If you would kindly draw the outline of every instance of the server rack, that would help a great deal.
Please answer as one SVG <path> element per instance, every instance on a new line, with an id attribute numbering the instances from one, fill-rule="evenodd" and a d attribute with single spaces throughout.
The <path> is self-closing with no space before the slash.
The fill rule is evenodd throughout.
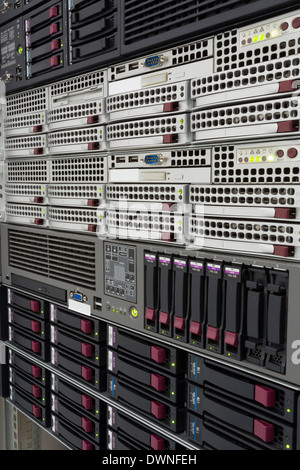
<path id="1" fill-rule="evenodd" d="M 25 0 L 21 2 L 3 2 L 0 21 L 1 67 L 1 243 L 0 391 L 8 412 L 25 415 L 27 424 L 59 446 L 76 450 L 140 450 L 182 453 L 201 450 L 299 450 L 299 324 L 298 317 L 299 239 L 299 80 L 300 14 L 295 1 L 258 2 L 214 1 L 171 2 L 80 0 L 39 2 Z M 32 447 L 39 448 L 38 437 Z"/>

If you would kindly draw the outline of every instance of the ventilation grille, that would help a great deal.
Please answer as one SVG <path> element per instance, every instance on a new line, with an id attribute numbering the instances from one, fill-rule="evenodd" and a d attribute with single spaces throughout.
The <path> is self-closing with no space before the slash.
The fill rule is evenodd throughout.
<path id="1" fill-rule="evenodd" d="M 7 119 L 6 119 L 4 127 L 7 130 L 18 128 L 22 128 L 40 125 L 44 125 L 46 121 L 45 116 L 44 114 L 33 114 L 18 116 L 14 116 Z"/>
<path id="2" fill-rule="evenodd" d="M 91 209 L 84 209 L 49 207 L 48 216 L 49 220 L 60 222 L 69 223 L 84 224 L 88 224 L 97 225 L 97 210 Z"/>
<path id="3" fill-rule="evenodd" d="M 120 200 L 139 201 L 170 202 L 184 202 L 186 191 L 186 186 L 176 185 L 146 185 L 142 184 L 138 185 L 131 184 L 121 185 L 108 184 L 106 187 L 106 200 Z"/>
<path id="4" fill-rule="evenodd" d="M 40 88 L 13 95 L 7 97 L 7 117 L 21 115 L 27 113 L 33 113 L 45 111 L 47 108 L 47 88 Z"/>
<path id="5" fill-rule="evenodd" d="M 180 150 L 175 150 L 171 152 L 171 166 L 174 167 L 203 166 L 207 166 L 211 164 L 211 149 L 192 149 L 188 149 Z"/>
<path id="6" fill-rule="evenodd" d="M 235 126 L 254 125 L 278 122 L 289 120 L 299 119 L 299 102 L 295 99 L 292 98 L 288 99 L 280 99 L 235 105 L 196 112 L 192 113 L 191 118 L 191 126 L 193 131 L 232 127 Z"/>
<path id="7" fill-rule="evenodd" d="M 6 195 L 11 196 L 39 196 L 44 197 L 45 195 L 45 189 L 42 185 L 32 184 L 10 184 L 5 186 L 5 191 Z"/>
<path id="8" fill-rule="evenodd" d="M 37 135 L 35 136 L 26 136 L 22 137 L 10 138 L 5 140 L 5 149 L 10 150 L 20 150 L 32 148 L 41 148 L 46 146 L 46 139 L 45 135 Z"/>
<path id="9" fill-rule="evenodd" d="M 53 159 L 51 162 L 51 181 L 54 183 L 99 183 L 106 182 L 107 172 L 106 173 L 107 165 L 107 161 L 106 157 L 79 157 L 77 158 L 71 158 Z"/>
<path id="10" fill-rule="evenodd" d="M 6 213 L 8 216 L 12 216 L 30 218 L 46 219 L 46 212 L 44 207 L 42 206 L 35 205 L 17 204 L 13 204 L 7 203 L 6 206 Z"/>
<path id="11" fill-rule="evenodd" d="M 290 163 L 287 165 L 274 163 L 270 165 L 260 165 L 256 168 L 242 165 L 235 166 L 235 146 L 224 146 L 222 147 L 215 147 L 213 151 L 213 182 L 220 184 L 228 184 L 232 183 L 239 184 L 286 184 L 291 183 L 296 184 L 300 184 L 300 172 L 299 165 Z"/>
<path id="12" fill-rule="evenodd" d="M 52 109 L 48 114 L 48 123 L 72 119 L 84 118 L 86 117 L 100 114 L 102 111 L 102 106 L 101 102 L 92 101 L 94 102 L 89 102 L 80 104 L 65 106 L 61 108 Z"/>
<path id="13" fill-rule="evenodd" d="M 105 76 L 104 71 L 98 71 L 83 75 L 66 80 L 55 83 L 50 86 L 50 97 L 54 98 L 61 95 L 68 94 L 73 94 L 81 92 L 86 90 L 90 91 L 91 88 L 98 87 L 104 83 Z"/>
<path id="14" fill-rule="evenodd" d="M 287 186 L 278 187 L 276 186 L 224 186 L 210 186 L 190 185 L 190 203 L 196 204 L 223 205 L 252 205 L 252 204 L 272 207 L 285 206 L 291 207 L 296 205 L 296 201 L 295 197 L 297 192 L 295 188 Z"/>
<path id="15" fill-rule="evenodd" d="M 58 198 L 73 198 L 98 199 L 102 198 L 102 188 L 99 188 L 99 186 L 85 185 L 86 186 L 78 185 L 66 185 L 62 184 L 60 185 L 56 185 L 50 184 L 48 188 L 48 196 Z"/>
<path id="16" fill-rule="evenodd" d="M 148 120 L 139 120 L 119 123 L 117 124 L 111 124 L 107 126 L 107 136 L 108 140 L 144 137 L 151 137 L 151 136 L 168 134 L 177 133 L 181 133 L 185 131 L 185 127 L 183 123 L 184 119 L 180 116 L 172 116 L 174 117 L 159 118 Z"/>
<path id="17" fill-rule="evenodd" d="M 176 101 L 180 101 L 188 99 L 187 83 L 178 83 L 176 84 L 159 87 L 150 88 L 133 92 L 108 97 L 106 101 L 107 107 L 107 112 L 112 112 L 141 107 L 161 104 Z"/>
<path id="18" fill-rule="evenodd" d="M 286 58 L 299 55 L 300 51 L 300 38 L 283 40 L 279 42 L 270 44 L 258 44 L 250 50 L 241 52 L 237 52 L 238 40 L 237 31 L 233 30 L 216 36 L 216 72 L 248 67 L 265 62 L 278 61 L 280 62 Z"/>
<path id="19" fill-rule="evenodd" d="M 211 44 L 212 44 L 210 40 L 204 40 L 182 46 L 177 47 L 172 49 L 172 66 L 180 65 L 194 61 L 196 61 L 210 57 L 212 54 Z"/>
<path id="20" fill-rule="evenodd" d="M 7 167 L 6 176 L 6 182 L 17 182 L 40 183 L 47 182 L 49 178 L 48 173 L 48 163 L 44 160 L 34 160 L 27 161 L 19 161 L 15 160 L 6 162 Z"/>
<path id="21" fill-rule="evenodd" d="M 192 80 L 191 85 L 191 93 L 193 98 L 203 96 L 208 94 L 233 90 L 237 88 L 262 85 L 296 78 L 300 76 L 300 59 L 296 57 L 292 59 L 280 60 L 251 66 L 241 69 L 224 72 L 207 77 Z"/>
<path id="22" fill-rule="evenodd" d="M 193 24 L 200 23 L 199 28 L 205 26 L 205 22 L 209 17 L 217 18 L 229 11 L 234 11 L 234 8 L 239 7 L 241 3 L 246 4 L 252 3 L 252 0 L 247 2 L 234 0 L 177 0 L 170 2 L 169 0 L 151 1 L 129 0 L 125 0 L 125 16 L 124 20 L 125 26 L 125 44 L 127 45 L 145 39 L 149 39 L 161 34 L 172 31 L 176 34 L 176 29 L 186 26 L 191 28 Z"/>
<path id="23" fill-rule="evenodd" d="M 106 214 L 106 220 L 107 226 L 122 229 L 130 229 L 143 231 L 169 233 L 181 232 L 184 228 L 182 226 L 178 226 L 178 216 L 174 213 L 147 211 L 142 212 L 136 211 L 128 211 L 108 210 Z"/>
<path id="24" fill-rule="evenodd" d="M 96 283 L 95 260 L 95 244 L 81 239 L 78 241 L 66 238 L 57 237 L 50 235 L 14 230 L 8 230 L 9 242 L 8 248 L 9 252 L 9 265 L 22 270 L 47 277 L 47 278 L 69 283 L 73 285 L 94 289 Z"/>
<path id="25" fill-rule="evenodd" d="M 103 132 L 102 128 L 97 127 L 91 128 L 74 130 L 53 132 L 48 135 L 48 142 L 49 146 L 56 146 L 72 144 L 79 144 L 99 141 L 103 141 Z"/>
<path id="26" fill-rule="evenodd" d="M 204 218 L 193 214 L 190 218 L 190 235 L 203 238 L 211 238 L 240 241 L 266 243 L 273 244 L 298 245 L 298 235 L 299 229 L 297 225 L 293 225 L 276 223 L 261 222 L 241 220 L 233 220 L 229 222 L 228 221 L 216 218 Z"/>

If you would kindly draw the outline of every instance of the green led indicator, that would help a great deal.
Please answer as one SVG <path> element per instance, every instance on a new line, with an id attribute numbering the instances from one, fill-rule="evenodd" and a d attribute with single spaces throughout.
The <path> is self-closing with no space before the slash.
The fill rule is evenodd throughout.
<path id="1" fill-rule="evenodd" d="M 256 36 L 253 38 L 253 42 L 257 42 L 258 40 L 258 36 Z"/>
<path id="2" fill-rule="evenodd" d="M 23 48 L 24 47 L 20 46 L 18 48 L 18 53 L 21 54 L 22 54 L 23 50 Z"/>
<path id="3" fill-rule="evenodd" d="M 99 414 L 99 410 L 96 410 L 96 414 Z"/>
<path id="4" fill-rule="evenodd" d="M 175 420 L 172 420 L 172 424 L 175 424 Z"/>
<path id="5" fill-rule="evenodd" d="M 171 392 L 171 395 L 175 395 L 175 392 Z"/>
<path id="6" fill-rule="evenodd" d="M 261 33 L 260 38 L 261 41 L 265 39 L 265 35 L 263 33 L 262 35 Z"/>
<path id="7" fill-rule="evenodd" d="M 286 412 L 289 413 L 291 412 L 291 409 L 287 409 Z"/>
<path id="8" fill-rule="evenodd" d="M 183 194 L 181 193 L 183 192 L 181 188 L 179 191 L 179 194 Z"/>
<path id="9" fill-rule="evenodd" d="M 229 356 L 232 354 L 228 353 L 228 357 Z"/>
<path id="10" fill-rule="evenodd" d="M 290 449 L 290 445 L 288 444 L 287 443 L 285 447 L 287 448 L 285 449 Z"/>
<path id="11" fill-rule="evenodd" d="M 184 123 L 184 119 L 180 119 L 180 123 L 183 124 Z"/>
<path id="12" fill-rule="evenodd" d="M 175 367 L 175 363 L 170 364 L 173 366 L 171 367 Z"/>

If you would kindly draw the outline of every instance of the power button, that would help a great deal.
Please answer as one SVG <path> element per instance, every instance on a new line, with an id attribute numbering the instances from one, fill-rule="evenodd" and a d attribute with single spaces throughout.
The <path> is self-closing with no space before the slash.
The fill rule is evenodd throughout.
<path id="1" fill-rule="evenodd" d="M 130 312 L 130 314 L 133 318 L 137 318 L 139 314 L 138 309 L 137 311 L 136 307 L 131 307 Z"/>

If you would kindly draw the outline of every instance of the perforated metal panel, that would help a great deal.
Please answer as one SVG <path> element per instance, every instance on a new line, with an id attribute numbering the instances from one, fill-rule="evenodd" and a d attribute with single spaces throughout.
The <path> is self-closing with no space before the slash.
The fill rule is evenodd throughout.
<path id="1" fill-rule="evenodd" d="M 294 132 L 299 130 L 299 104 L 297 99 L 292 97 L 273 99 L 256 102 L 246 102 L 210 109 L 204 109 L 191 113 L 191 127 L 195 134 L 195 140 L 217 139 L 240 138 L 243 136 L 260 134 L 280 136 L 283 131 L 286 134 Z M 286 121 L 288 128 L 281 130 L 281 126 Z"/>
<path id="2" fill-rule="evenodd" d="M 107 156 L 85 156 L 79 155 L 75 158 L 71 157 L 67 158 L 62 158 L 52 159 L 50 163 L 50 167 L 51 183 L 72 183 L 76 184 L 89 183 L 105 183 L 107 180 Z"/>
<path id="3" fill-rule="evenodd" d="M 45 226 L 47 221 L 47 208 L 44 206 L 24 204 L 17 204 L 8 202 L 5 206 L 6 216 L 6 222 L 12 222 L 16 223 L 33 225 L 40 226 L 38 225 Z"/>
<path id="4" fill-rule="evenodd" d="M 105 185 L 93 185 L 71 184 L 50 184 L 48 188 L 49 203 L 55 205 L 63 206 L 67 205 L 78 206 L 84 205 L 97 206 L 103 204 L 103 201 L 105 201 Z"/>
<path id="5" fill-rule="evenodd" d="M 6 152 L 6 156 L 34 155 L 39 155 L 47 153 L 47 138 L 45 134 L 38 134 L 40 135 L 35 135 L 19 137 L 14 137 L 5 139 L 4 145 Z"/>
<path id="6" fill-rule="evenodd" d="M 167 145 L 172 144 L 183 144 L 189 142 L 188 127 L 189 119 L 188 115 L 183 114 L 183 115 L 160 117 L 160 116 L 147 120 L 125 121 L 118 123 L 107 125 L 107 140 L 112 148 L 118 147 L 131 146 L 133 147 L 138 146 L 155 146 L 163 144 Z"/>
<path id="7" fill-rule="evenodd" d="M 23 114 L 43 112 L 48 108 L 48 91 L 47 87 L 42 87 L 36 89 L 25 91 L 21 93 L 14 94 L 7 97 L 7 117 L 13 117 L 23 115 Z"/>
<path id="8" fill-rule="evenodd" d="M 134 185 L 133 184 L 119 185 L 108 184 L 106 187 L 106 196 L 107 200 L 116 200 L 141 201 L 139 202 L 147 201 L 171 203 L 180 202 L 186 202 L 188 194 L 188 185 L 171 185 L 173 184 L 165 185 L 162 184 L 158 185 L 148 185 L 144 184 Z"/>
<path id="9" fill-rule="evenodd" d="M 97 209 L 87 208 L 88 209 L 80 208 L 58 207 L 50 206 L 48 211 L 49 225 L 50 227 L 63 229 L 66 230 L 73 230 L 87 232 L 94 232 L 98 221 Z"/>
<path id="10" fill-rule="evenodd" d="M 49 149 L 50 153 L 68 153 L 88 151 L 99 151 L 101 146 L 100 145 L 104 140 L 104 128 L 100 126 L 101 127 L 92 127 L 81 129 L 77 129 L 53 132 L 48 134 L 48 141 Z"/>
<path id="11" fill-rule="evenodd" d="M 45 183 L 49 181 L 48 163 L 46 160 L 34 159 L 27 160 L 23 159 L 21 160 L 11 160 L 6 162 L 6 182 L 33 183 Z"/>

